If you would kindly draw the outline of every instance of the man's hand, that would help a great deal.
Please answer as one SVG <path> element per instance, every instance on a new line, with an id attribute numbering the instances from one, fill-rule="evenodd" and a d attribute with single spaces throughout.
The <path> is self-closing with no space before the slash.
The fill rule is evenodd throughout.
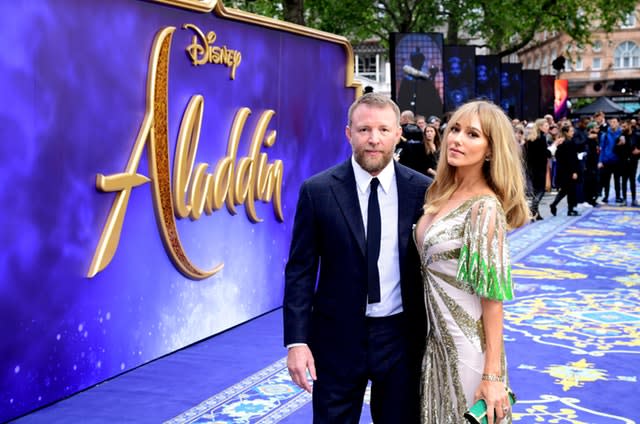
<path id="1" fill-rule="evenodd" d="M 307 378 L 307 368 L 313 381 L 317 379 L 314 360 L 312 353 L 307 345 L 290 347 L 288 351 L 287 364 L 289 373 L 294 383 L 311 394 L 312 387 Z"/>

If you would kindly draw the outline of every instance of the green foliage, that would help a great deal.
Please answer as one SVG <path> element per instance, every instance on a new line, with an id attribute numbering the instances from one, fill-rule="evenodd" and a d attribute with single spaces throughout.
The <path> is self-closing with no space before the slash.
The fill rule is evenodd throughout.
<path id="1" fill-rule="evenodd" d="M 227 0 L 223 2 L 224 6 L 239 9 L 260 15 L 272 18 L 283 20 L 284 18 L 282 2 L 281 1 L 263 0 Z"/>
<path id="2" fill-rule="evenodd" d="M 629 13 L 637 6 L 637 0 L 393 0 L 368 1 L 364 0 L 303 0 L 296 0 L 304 5 L 305 24 L 317 29 L 345 36 L 354 44 L 366 39 L 377 38 L 386 46 L 390 32 L 444 32 L 446 44 L 467 44 L 472 40 L 482 39 L 492 53 L 505 56 L 517 51 L 532 41 L 535 34 L 544 31 L 564 32 L 573 38 L 577 44 L 587 45 L 594 30 L 609 32 Z M 282 0 L 236 0 L 230 2 L 229 6 L 280 19 L 284 16 Z"/>
<path id="3" fill-rule="evenodd" d="M 572 104 L 572 110 L 578 110 L 590 104 L 594 101 L 595 101 L 595 98 L 577 98 L 571 100 Z"/>

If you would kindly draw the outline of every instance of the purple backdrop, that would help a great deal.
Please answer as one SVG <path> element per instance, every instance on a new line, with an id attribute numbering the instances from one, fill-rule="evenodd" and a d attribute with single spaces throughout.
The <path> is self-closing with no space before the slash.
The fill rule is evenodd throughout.
<path id="1" fill-rule="evenodd" d="M 0 272 L 0 421 L 5 421 L 281 306 L 284 268 L 299 185 L 304 178 L 348 157 L 350 148 L 343 134 L 347 109 L 356 91 L 345 86 L 348 56 L 343 44 L 222 18 L 213 13 L 200 13 L 140 0 L 39 0 L 0 2 L 0 134 L 1 236 Z M 198 220 L 178 219 L 178 232 L 190 260 L 204 269 L 224 261 L 224 270 L 205 280 L 193 281 L 178 273 L 162 244 L 151 199 L 151 183 L 132 190 L 118 248 L 110 264 L 93 278 L 85 277 L 115 195 L 95 189 L 96 174 L 123 173 L 145 114 L 148 56 L 156 33 L 166 26 L 176 26 L 170 53 L 168 106 L 169 144 L 171 164 L 182 115 L 192 95 L 204 96 L 204 118 L 196 162 L 214 164 L 225 155 L 231 125 L 238 108 L 247 107 L 252 111 L 240 141 L 238 157 L 247 155 L 251 134 L 261 113 L 269 108 L 276 112 L 267 129 L 278 131 L 274 147 L 260 149 L 273 161 L 279 159 L 285 164 L 282 191 L 283 223 L 275 219 L 272 203 L 256 202 L 257 215 L 265 221 L 253 224 L 241 204 L 233 216 L 224 208 Z M 194 32 L 181 28 L 186 22 L 217 34 L 216 44 L 241 51 L 243 58 L 233 81 L 226 65 L 193 66 L 185 52 Z M 137 171 L 148 176 L 146 148 Z"/>

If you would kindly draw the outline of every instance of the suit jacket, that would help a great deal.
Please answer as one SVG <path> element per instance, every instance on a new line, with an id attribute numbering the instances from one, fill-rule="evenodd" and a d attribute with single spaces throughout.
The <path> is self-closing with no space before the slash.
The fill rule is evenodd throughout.
<path id="1" fill-rule="evenodd" d="M 339 375 L 348 374 L 354 366 L 365 362 L 367 340 L 366 317 L 367 288 L 365 231 L 359 204 L 354 173 L 350 159 L 309 179 L 301 186 L 294 224 L 289 259 L 285 269 L 284 324 L 284 344 L 308 343 L 318 367 L 329 367 Z M 420 272 L 419 258 L 412 235 L 412 225 L 421 214 L 425 195 L 430 179 L 394 161 L 398 195 L 398 231 L 402 300 L 408 329 L 412 329 L 413 339 L 418 343 L 412 347 L 419 351 L 426 336 L 426 320 L 423 285 Z"/>

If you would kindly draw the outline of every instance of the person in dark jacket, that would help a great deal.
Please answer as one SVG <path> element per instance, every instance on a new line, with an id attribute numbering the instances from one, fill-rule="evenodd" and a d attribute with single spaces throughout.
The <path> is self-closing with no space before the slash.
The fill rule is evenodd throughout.
<path id="1" fill-rule="evenodd" d="M 561 128 L 561 134 L 556 141 L 558 145 L 555 156 L 557 165 L 556 180 L 559 190 L 554 200 L 550 205 L 551 213 L 555 216 L 557 213 L 557 206 L 562 199 L 567 196 L 568 210 L 567 215 L 572 216 L 577 216 L 580 214 L 574 209 L 577 205 L 576 186 L 579 177 L 580 167 L 580 163 L 578 157 L 578 149 L 573 139 L 575 129 L 570 125 Z"/>
<path id="2" fill-rule="evenodd" d="M 530 189 L 531 201 L 530 206 L 531 214 L 534 220 L 539 220 L 543 219 L 539 212 L 539 204 L 542 199 L 547 188 L 547 184 L 549 169 L 549 161 L 551 154 L 547 147 L 547 134 L 549 131 L 549 123 L 544 119 L 537 119 L 530 133 L 527 137 L 524 146 L 524 150 L 526 161 L 527 176 Z"/>
<path id="3" fill-rule="evenodd" d="M 631 196 L 631 206 L 637 207 L 640 206 L 636 197 L 636 178 L 638 166 L 638 162 L 640 157 L 640 128 L 632 126 L 630 122 L 624 122 L 622 126 L 623 128 L 623 132 L 626 142 L 624 145 L 624 153 L 621 159 L 623 163 L 622 186 L 622 196 L 626 204 L 627 184 L 629 185 Z"/>
<path id="4" fill-rule="evenodd" d="M 345 161 L 306 180 L 300 189 L 293 226 L 289 258 L 286 265 L 283 307 L 284 343 L 288 348 L 287 363 L 292 382 L 312 394 L 313 424 L 359 423 L 368 380 L 372 382 L 370 407 L 373 422 L 384 424 L 419 423 L 419 389 L 420 367 L 425 339 L 416 335 L 426 334 L 428 328 L 418 252 L 412 237 L 412 225 L 422 213 L 425 195 L 430 179 L 392 160 L 394 144 L 401 135 L 398 106 L 384 94 L 370 93 L 359 97 L 349 109 L 345 133 L 352 147 L 352 156 Z"/>
<path id="5" fill-rule="evenodd" d="M 439 152 L 440 137 L 439 132 L 434 125 L 429 124 L 425 127 L 424 134 L 424 138 L 422 143 L 408 142 L 400 154 L 399 162 L 404 165 L 413 169 L 431 178 L 435 177 L 436 170 Z"/>
<path id="6" fill-rule="evenodd" d="M 599 126 L 594 122 L 590 122 L 587 127 L 588 131 L 587 139 L 585 145 L 585 150 L 586 154 L 585 163 L 584 176 L 583 181 L 584 195 L 585 201 L 594 206 L 598 206 L 597 199 L 600 193 L 600 188 L 598 167 L 599 155 Z"/>

